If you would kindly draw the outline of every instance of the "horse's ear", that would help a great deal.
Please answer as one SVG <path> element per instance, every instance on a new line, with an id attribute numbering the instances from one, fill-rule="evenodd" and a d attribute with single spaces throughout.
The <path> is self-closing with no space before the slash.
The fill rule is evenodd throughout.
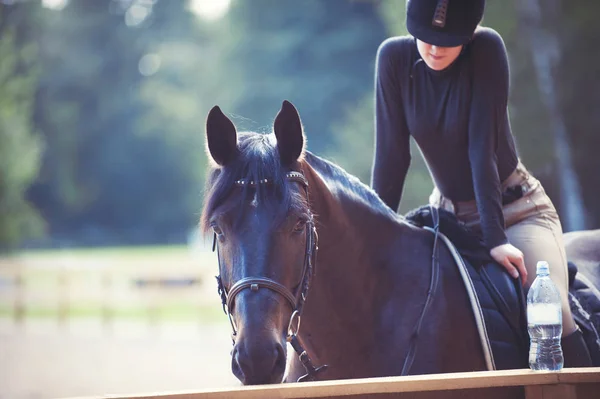
<path id="1" fill-rule="evenodd" d="M 298 111 L 291 103 L 286 100 L 283 104 L 274 121 L 274 130 L 277 140 L 277 144 L 282 164 L 289 165 L 300 158 L 304 148 L 304 144 L 305 140 L 302 125 Z"/>
<path id="2" fill-rule="evenodd" d="M 235 126 L 232 122 L 221 110 L 218 106 L 214 106 L 209 113 L 206 122 L 206 134 L 208 149 L 211 156 L 216 163 L 223 166 L 233 159 L 237 153 L 237 134 Z"/>

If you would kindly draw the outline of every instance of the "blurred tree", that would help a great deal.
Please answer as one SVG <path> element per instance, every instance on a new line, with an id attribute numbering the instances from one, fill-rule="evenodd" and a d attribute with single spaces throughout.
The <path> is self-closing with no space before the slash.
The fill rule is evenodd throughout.
<path id="1" fill-rule="evenodd" d="M 332 146 L 332 150 L 326 152 L 325 156 L 333 160 L 348 171 L 356 176 L 365 184 L 370 185 L 371 171 L 374 149 L 374 102 L 373 95 L 371 94 L 363 98 L 363 102 L 347 110 L 347 118 L 335 131 L 336 145 Z M 406 179 L 399 211 L 403 214 L 427 202 L 428 197 L 434 186 L 425 163 L 415 142 L 411 139 L 411 152 L 412 156 L 411 165 Z"/>
<path id="2" fill-rule="evenodd" d="M 156 54 L 174 35 L 189 35 L 189 41 L 194 39 L 192 26 L 197 22 L 186 13 L 184 1 L 157 3 L 150 2 L 79 0 L 72 1 L 60 12 L 45 10 L 44 25 L 39 38 L 44 66 L 36 104 L 36 124 L 44 131 L 47 143 L 42 173 L 29 194 L 50 224 L 52 236 L 63 245 L 135 244 L 165 242 L 184 242 L 188 229 L 194 225 L 199 206 L 203 152 L 200 124 L 196 116 L 194 132 L 189 128 L 179 131 L 183 123 L 172 123 L 174 116 L 193 109 L 194 103 L 185 103 L 199 93 L 185 85 L 194 75 L 189 71 L 176 70 L 170 75 L 162 76 L 162 66 L 168 71 L 178 58 L 194 62 L 187 57 L 193 49 L 174 45 L 168 54 Z M 160 83 L 170 80 L 178 84 L 169 86 Z"/>
<path id="3" fill-rule="evenodd" d="M 597 22 L 597 16 L 600 11 L 600 3 L 581 0 L 561 0 L 551 7 L 543 7 L 544 28 L 555 30 L 562 57 L 553 72 L 558 98 L 558 104 L 564 117 L 568 144 L 570 148 L 573 165 L 579 180 L 583 199 L 585 205 L 584 222 L 587 228 L 600 228 L 600 158 L 597 153 L 600 148 L 600 114 L 597 109 L 600 102 L 600 82 L 598 78 L 598 64 L 600 60 L 597 49 L 597 42 L 600 35 L 600 26 Z"/>
<path id="4" fill-rule="evenodd" d="M 594 110 L 600 91 L 594 87 L 599 84 L 595 78 L 596 64 L 590 57 L 595 53 L 595 43 L 599 28 L 593 21 L 595 8 L 600 10 L 600 5 L 595 5 L 583 0 L 572 1 L 554 0 L 530 13 L 529 1 L 487 2 L 485 21 L 502 33 L 508 48 L 511 68 L 511 122 L 519 145 L 520 155 L 540 180 L 559 210 L 565 230 L 600 227 L 600 204 L 597 200 L 600 190 L 598 175 L 600 168 L 600 158 L 594 153 L 600 145 L 600 137 L 596 134 L 600 121 L 600 115 Z M 573 224 L 566 208 L 567 202 L 575 199 L 577 203 L 569 213 L 580 220 Z M 582 195 L 583 205 L 576 193 L 579 189 Z M 566 157 L 560 154 L 566 150 L 571 154 Z M 563 130 L 559 135 L 557 142 L 557 129 Z M 577 186 L 575 179 L 579 180 L 579 188 L 570 188 Z"/>
<path id="5" fill-rule="evenodd" d="M 234 0 L 228 18 L 229 33 L 222 36 L 221 49 L 229 55 L 224 59 L 226 71 L 225 78 L 230 82 L 228 89 L 235 92 L 229 98 L 233 112 L 243 116 L 253 118 L 254 122 L 235 117 L 237 123 L 246 130 L 270 130 L 271 124 L 284 99 L 292 101 L 299 109 L 307 135 L 309 149 L 318 153 L 330 148 L 334 144 L 332 127 L 345 117 L 344 113 L 349 105 L 358 101 L 371 90 L 373 51 L 385 36 L 385 29 L 373 3 L 353 0 L 256 0 L 250 1 Z"/>
<path id="6" fill-rule="evenodd" d="M 351 173 L 357 176 L 366 184 L 370 184 L 370 179 L 374 148 L 374 75 L 375 59 L 378 46 L 388 36 L 403 35 L 407 33 L 404 20 L 405 10 L 405 2 L 392 0 L 374 0 L 372 2 L 382 23 L 386 28 L 387 33 L 363 55 L 362 63 L 369 66 L 369 89 L 362 99 L 349 104 L 345 109 L 345 118 L 334 131 L 335 145 L 325 153 L 328 157 L 334 160 Z M 427 202 L 428 197 L 432 190 L 433 184 L 425 163 L 415 142 L 411 140 L 412 161 L 405 183 L 399 213 L 405 213 Z"/>
<path id="7" fill-rule="evenodd" d="M 370 73 L 368 78 L 369 90 L 363 98 L 348 105 L 345 109 L 345 118 L 334 131 L 335 145 L 325 154 L 333 159 L 351 173 L 357 176 L 366 184 L 370 184 L 371 169 L 373 161 L 374 145 L 374 77 L 375 59 L 378 46 L 386 37 L 407 34 L 404 18 L 405 8 L 405 2 L 392 0 L 373 0 L 372 2 L 382 23 L 386 28 L 386 34 L 370 48 L 367 54 L 363 55 L 362 62 L 368 65 Z M 399 213 L 405 213 L 427 202 L 428 197 L 432 190 L 433 184 L 425 163 L 415 142 L 411 140 L 412 161 L 405 183 Z"/>
<path id="8" fill-rule="evenodd" d="M 563 225 L 567 231 L 585 229 L 584 208 L 578 176 L 575 172 L 570 141 L 568 136 L 564 113 L 564 107 L 560 107 L 560 100 L 557 88 L 557 79 L 554 72 L 562 60 L 562 47 L 559 38 L 560 33 L 556 27 L 561 27 L 560 20 L 563 14 L 560 9 L 559 2 L 554 1 L 546 4 L 542 11 L 541 3 L 537 0 L 519 1 L 519 15 L 522 20 L 521 24 L 528 37 L 532 50 L 532 56 L 538 81 L 538 86 L 552 124 L 551 132 L 553 136 L 556 155 L 555 159 L 560 190 L 560 199 L 563 206 Z"/>
<path id="9" fill-rule="evenodd" d="M 48 222 L 53 244 L 67 245 L 130 243 L 183 242 L 186 230 L 194 225 L 201 206 L 201 185 L 206 164 L 203 141 L 204 119 L 212 105 L 221 105 L 242 130 L 268 131 L 283 98 L 294 102 L 301 113 L 308 138 L 308 149 L 334 160 L 368 184 L 373 153 L 373 83 L 376 47 L 388 36 L 404 34 L 404 1 L 390 0 L 232 0 L 229 12 L 223 19 L 200 20 L 188 10 L 188 0 L 71 0 L 62 11 L 43 9 L 38 0 L 2 6 L 0 93 L 1 108 L 2 218 L 10 214 L 12 236 L 28 223 L 15 220 L 35 220 L 20 197 L 38 169 L 35 159 L 42 141 L 32 131 L 39 131 L 45 144 L 41 172 L 27 195 Z M 594 155 L 599 114 L 593 110 L 599 90 L 595 90 L 594 61 L 584 61 L 593 51 L 597 28 L 584 1 L 553 0 L 562 18 L 543 12 L 542 19 L 545 29 L 554 29 L 563 57 L 553 72 L 557 106 L 562 113 L 576 172 L 582 183 L 583 197 L 589 211 L 589 227 L 600 225 L 597 176 L 600 158 Z M 500 31 L 507 45 L 511 70 L 510 115 L 521 158 L 542 181 L 557 204 L 561 205 L 553 183 L 557 171 L 554 142 L 549 133 L 554 126 L 537 87 L 533 51 L 519 20 L 515 2 L 488 1 L 484 24 Z M 427 169 L 413 144 L 413 159 L 401 205 L 401 213 L 426 201 L 432 186 Z M 6 21 L 6 10 L 26 10 Z M 35 80 L 35 64 L 43 66 Z M 33 42 L 39 43 L 39 54 L 35 54 Z M 11 215 L 31 215 L 23 219 Z"/>
<path id="10" fill-rule="evenodd" d="M 32 112 L 38 73 L 37 48 L 28 32 L 20 22 L 26 18 L 35 19 L 35 9 L 28 4 L 20 4 L 11 8 L 0 6 L 0 80 L 0 250 L 13 249 L 22 239 L 41 234 L 43 225 L 41 218 L 25 198 L 26 190 L 36 176 L 39 168 L 39 160 L 42 141 L 32 125 Z"/>
<path id="11" fill-rule="evenodd" d="M 600 113 L 597 108 L 600 103 L 600 81 L 598 77 L 600 58 L 597 48 L 600 29 L 597 18 L 600 12 L 600 3 L 581 0 L 562 0 L 558 14 L 560 29 L 558 36 L 563 56 L 555 74 L 560 106 L 563 110 L 574 166 L 580 181 L 583 198 L 587 212 L 584 216 L 587 228 L 600 228 L 600 157 L 598 153 L 600 146 Z"/>

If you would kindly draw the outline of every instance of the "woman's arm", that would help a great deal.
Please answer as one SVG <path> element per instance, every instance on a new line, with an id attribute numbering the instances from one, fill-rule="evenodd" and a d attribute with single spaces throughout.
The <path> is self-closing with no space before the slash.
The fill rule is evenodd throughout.
<path id="1" fill-rule="evenodd" d="M 503 41 L 497 33 L 490 29 L 482 29 L 477 31 L 471 46 L 473 65 L 471 107 L 469 121 L 469 156 L 475 195 L 480 216 L 484 240 L 488 248 L 492 249 L 508 242 L 505 232 L 505 227 L 501 201 L 501 183 L 499 177 L 497 163 L 497 153 L 498 127 L 502 119 L 506 116 L 507 110 L 509 79 L 509 72 L 507 56 Z"/>
<path id="2" fill-rule="evenodd" d="M 473 69 L 473 82 L 471 108 L 469 123 L 469 156 L 475 193 L 484 239 L 492 257 L 506 268 L 513 277 L 521 276 L 523 284 L 527 281 L 527 273 L 524 263 L 523 253 L 508 242 L 505 231 L 505 225 L 501 200 L 501 183 L 499 177 L 497 163 L 497 154 L 498 126 L 507 116 L 507 110 L 509 86 L 509 68 L 505 46 L 500 36 L 493 30 L 484 28 L 478 31 L 472 45 Z"/>
<path id="3" fill-rule="evenodd" d="M 383 201 L 393 210 L 397 211 L 401 198 L 404 183 L 411 159 L 409 137 L 409 132 L 406 124 L 402 102 L 399 80 L 399 74 L 409 72 L 402 69 L 400 62 L 402 45 L 401 38 L 392 38 L 383 42 L 378 49 L 376 62 L 375 85 L 375 151 L 372 172 L 371 185 Z"/>

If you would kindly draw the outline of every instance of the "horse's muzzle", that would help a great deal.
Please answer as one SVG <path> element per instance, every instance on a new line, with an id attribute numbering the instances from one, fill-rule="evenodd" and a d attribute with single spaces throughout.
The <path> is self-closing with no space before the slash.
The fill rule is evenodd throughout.
<path id="1" fill-rule="evenodd" d="M 238 340 L 232 352 L 232 370 L 234 375 L 245 385 L 252 385 L 281 383 L 285 372 L 286 364 L 285 342 L 280 343 L 272 339 L 265 338 L 252 342 L 242 339 Z"/>

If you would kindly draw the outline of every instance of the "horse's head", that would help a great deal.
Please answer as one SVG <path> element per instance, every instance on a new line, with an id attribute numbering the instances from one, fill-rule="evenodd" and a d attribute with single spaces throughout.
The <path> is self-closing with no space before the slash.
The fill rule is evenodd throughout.
<path id="1" fill-rule="evenodd" d="M 223 293 L 222 298 L 229 313 L 234 333 L 234 347 L 232 353 L 232 371 L 245 384 L 277 383 L 282 381 L 286 365 L 286 338 L 291 327 L 292 333 L 298 328 L 299 319 L 296 310 L 301 310 L 312 271 L 312 254 L 316 246 L 312 215 L 309 209 L 307 184 L 301 169 L 304 139 L 300 117 L 292 104 L 285 101 L 274 122 L 274 134 L 237 133 L 234 124 L 215 106 L 207 117 L 206 134 L 208 151 L 214 163 L 207 178 L 207 189 L 201 224 L 206 231 L 214 230 L 220 269 L 219 286 Z"/>

